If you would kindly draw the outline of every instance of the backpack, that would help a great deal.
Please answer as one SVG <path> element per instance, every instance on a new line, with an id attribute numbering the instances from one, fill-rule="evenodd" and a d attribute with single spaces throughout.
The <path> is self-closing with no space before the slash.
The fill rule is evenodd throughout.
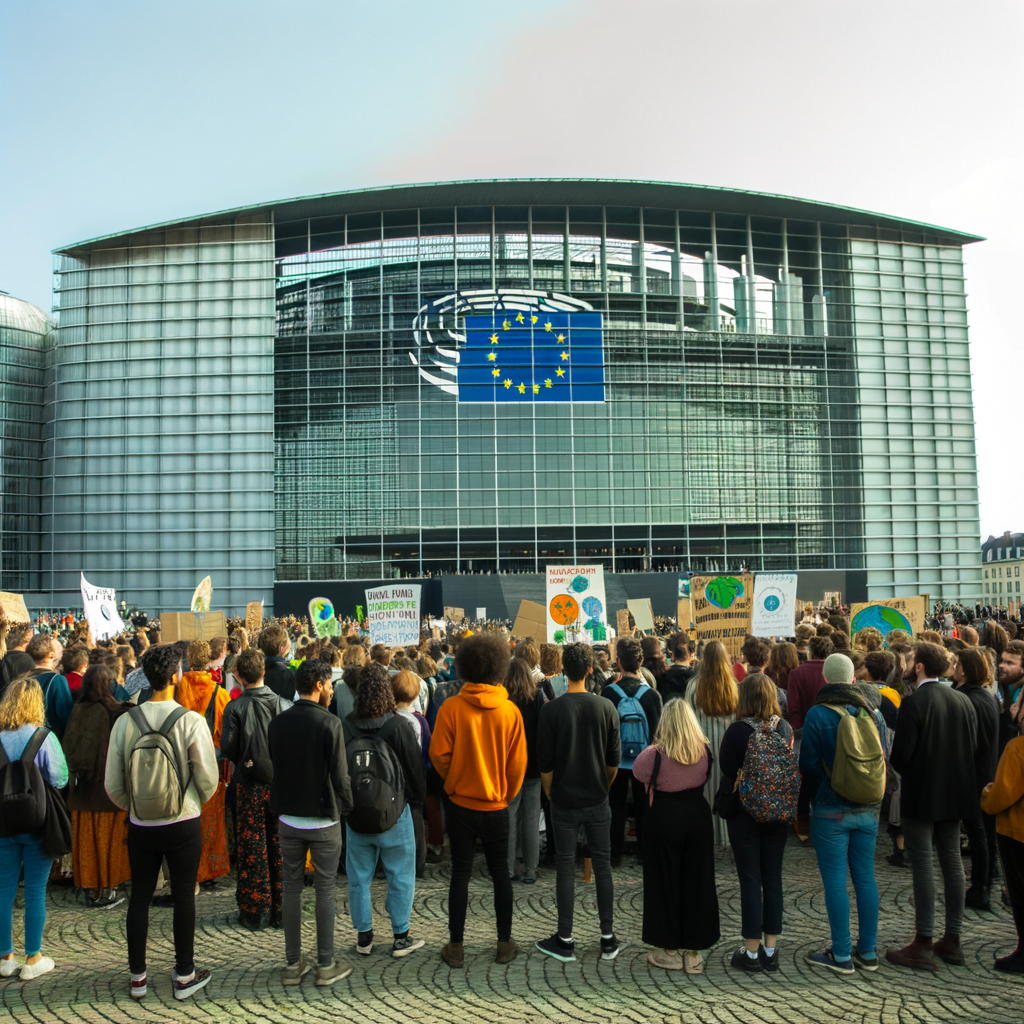
<path id="1" fill-rule="evenodd" d="M 402 724 L 402 717 L 395 716 L 374 732 L 358 730 L 346 720 L 344 725 L 347 759 L 353 794 L 353 809 L 346 821 L 353 831 L 362 834 L 380 834 L 388 831 L 396 824 L 406 805 L 404 773 L 394 750 L 386 740 Z"/>
<path id="2" fill-rule="evenodd" d="M 840 715 L 836 738 L 836 753 L 831 771 L 822 759 L 824 769 L 830 780 L 833 790 L 840 796 L 853 803 L 869 805 L 879 803 L 884 796 L 886 781 L 886 766 L 880 738 L 875 720 L 864 708 L 859 708 L 856 715 L 851 715 L 844 705 L 823 704 Z"/>
<path id="3" fill-rule="evenodd" d="M 175 708 L 158 729 L 151 728 L 141 709 L 136 706 L 128 714 L 141 733 L 128 753 L 126 778 L 131 813 L 139 821 L 164 821 L 177 818 L 182 811 L 186 786 L 173 744 L 169 738 L 172 728 L 189 710 L 183 707 Z"/>
<path id="4" fill-rule="evenodd" d="M 280 711 L 280 697 L 269 709 L 263 701 L 253 700 L 246 701 L 249 706 L 240 726 L 244 740 L 243 753 L 238 762 L 242 782 L 250 785 L 258 783 L 269 784 L 273 779 L 273 765 L 269 750 L 268 739 L 268 729 L 270 723 Z M 269 710 L 269 717 L 265 712 Z"/>
<path id="5" fill-rule="evenodd" d="M 650 743 L 650 733 L 648 720 L 640 701 L 641 696 L 651 688 L 645 683 L 641 683 L 633 696 L 627 696 L 624 690 L 616 683 L 607 688 L 617 693 L 620 698 L 616 708 L 619 718 L 620 728 L 621 758 L 619 768 L 631 769 L 636 758 Z"/>
<path id="6" fill-rule="evenodd" d="M 47 798 L 45 781 L 39 768 L 34 760 L 50 730 L 44 727 L 36 730 L 18 759 L 12 762 L 0 744 L 0 838 L 23 834 L 35 834 L 45 825 L 47 810 Z"/>
<path id="7" fill-rule="evenodd" d="M 738 793 L 741 807 L 758 823 L 788 822 L 795 818 L 801 779 L 792 751 L 777 730 L 778 716 L 760 722 L 749 718 L 742 720 L 754 729 L 748 741 Z"/>

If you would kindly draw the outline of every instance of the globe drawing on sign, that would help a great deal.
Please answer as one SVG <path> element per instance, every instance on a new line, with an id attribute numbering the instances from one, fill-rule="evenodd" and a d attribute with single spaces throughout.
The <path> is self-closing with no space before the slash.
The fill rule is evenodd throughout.
<path id="1" fill-rule="evenodd" d="M 602 620 L 603 610 L 603 603 L 596 597 L 591 595 L 582 600 L 582 608 L 587 620 L 584 624 L 583 629 L 591 631 L 594 640 L 601 640 L 606 639 L 606 632 L 605 625 Z"/>
<path id="2" fill-rule="evenodd" d="M 763 605 L 767 611 L 774 612 L 779 608 L 781 603 L 779 597 L 774 594 L 769 594 L 764 598 Z"/>
<path id="3" fill-rule="evenodd" d="M 569 625 L 578 619 L 580 612 L 579 605 L 575 598 L 570 595 L 557 595 L 550 602 L 549 609 L 552 620 L 559 625 Z"/>
<path id="4" fill-rule="evenodd" d="M 110 612 L 108 608 L 104 605 L 100 605 L 100 612 L 104 619 L 108 621 L 112 621 L 112 617 Z"/>
<path id="5" fill-rule="evenodd" d="M 913 627 L 907 618 L 896 609 L 885 605 L 869 605 L 855 614 L 851 623 L 851 632 L 854 636 L 859 630 L 869 627 L 874 627 L 882 633 L 883 637 L 891 631 L 897 629 L 906 631 L 909 635 L 913 635 Z"/>
<path id="6" fill-rule="evenodd" d="M 728 576 L 726 577 L 717 577 L 709 581 L 705 590 L 705 596 L 709 603 L 720 609 L 728 609 L 736 599 L 744 595 L 744 587 L 742 582 L 734 577 Z"/>
<path id="7" fill-rule="evenodd" d="M 315 602 L 315 617 L 321 621 L 325 622 L 330 620 L 334 613 L 333 608 L 330 602 L 324 599 L 317 599 Z"/>
<path id="8" fill-rule="evenodd" d="M 585 591 L 589 588 L 589 581 L 583 576 L 576 576 L 570 585 L 570 589 L 577 593 L 581 593 Z"/>

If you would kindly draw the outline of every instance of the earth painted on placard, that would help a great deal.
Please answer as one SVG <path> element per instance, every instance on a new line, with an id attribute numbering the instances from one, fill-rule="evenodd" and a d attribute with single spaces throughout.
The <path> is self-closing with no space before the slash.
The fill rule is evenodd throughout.
<path id="1" fill-rule="evenodd" d="M 112 617 L 110 611 L 105 605 L 101 605 L 99 610 L 100 610 L 102 616 L 108 621 L 112 621 Z"/>
<path id="2" fill-rule="evenodd" d="M 765 609 L 771 612 L 775 611 L 780 607 L 781 602 L 778 596 L 774 594 L 769 594 L 764 598 L 763 605 Z"/>
<path id="3" fill-rule="evenodd" d="M 552 600 L 549 607 L 551 618 L 557 625 L 569 625 L 577 620 L 580 614 L 579 603 L 570 595 L 557 595 Z"/>
<path id="4" fill-rule="evenodd" d="M 577 593 L 581 593 L 585 591 L 589 588 L 589 581 L 583 576 L 577 576 L 570 585 L 570 589 Z"/>
<path id="5" fill-rule="evenodd" d="M 729 608 L 737 598 L 743 596 L 744 592 L 743 583 L 735 577 L 728 576 L 724 577 L 716 577 L 708 582 L 705 591 L 705 596 L 709 603 L 716 607 L 724 610 Z"/>
<path id="6" fill-rule="evenodd" d="M 317 618 L 321 621 L 327 622 L 333 616 L 334 612 L 333 608 L 330 602 L 322 600 L 317 600 L 314 605 Z"/>
<path id="7" fill-rule="evenodd" d="M 900 612 L 894 608 L 883 605 L 869 605 L 854 616 L 851 623 L 851 632 L 854 636 L 859 630 L 869 627 L 874 627 L 882 633 L 883 637 L 891 631 L 901 629 L 913 636 L 913 627 L 907 618 Z"/>

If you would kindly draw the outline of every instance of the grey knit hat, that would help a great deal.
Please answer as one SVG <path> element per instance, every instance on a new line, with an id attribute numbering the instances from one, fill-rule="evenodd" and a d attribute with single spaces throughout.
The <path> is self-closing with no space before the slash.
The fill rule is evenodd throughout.
<path id="1" fill-rule="evenodd" d="M 840 653 L 835 653 L 826 658 L 822 667 L 822 673 L 827 684 L 842 683 L 849 684 L 854 681 L 855 671 L 853 663 L 849 657 Z"/>

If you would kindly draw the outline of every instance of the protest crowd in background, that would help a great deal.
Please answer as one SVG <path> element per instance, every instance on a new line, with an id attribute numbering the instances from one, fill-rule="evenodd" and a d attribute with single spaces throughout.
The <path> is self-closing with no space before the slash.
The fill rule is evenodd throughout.
<path id="1" fill-rule="evenodd" d="M 805 607 L 788 637 L 747 637 L 737 659 L 717 640 L 700 644 L 665 617 L 646 636 L 620 635 L 607 643 L 555 645 L 512 634 L 509 620 L 424 622 L 420 643 L 398 649 L 371 644 L 359 623 L 343 622 L 337 637 L 311 638 L 305 619 L 270 619 L 256 632 L 231 619 L 226 637 L 163 644 L 158 623 L 135 613 L 125 634 L 97 644 L 72 613 L 42 614 L 33 625 L 0 623 L 0 977 L 30 980 L 60 967 L 60 947 L 42 948 L 47 885 L 75 885 L 92 913 L 125 906 L 131 997 L 148 994 L 147 932 L 151 903 L 173 905 L 174 965 L 173 995 L 188 999 L 211 979 L 196 946 L 196 909 L 204 889 L 234 884 L 240 929 L 281 929 L 282 983 L 332 986 L 380 947 L 393 957 L 439 955 L 451 968 L 463 966 L 469 885 L 478 841 L 493 885 L 494 959 L 505 964 L 529 949 L 565 962 L 587 947 L 613 960 L 626 939 L 646 943 L 651 970 L 704 971 L 703 952 L 721 941 L 715 851 L 731 846 L 742 920 L 730 966 L 746 972 L 775 972 L 784 953 L 783 887 L 787 842 L 814 842 L 830 932 L 805 960 L 839 975 L 876 970 L 881 956 L 897 967 L 934 971 L 937 960 L 961 965 L 972 941 L 963 908 L 1006 914 L 1006 952 L 992 966 L 1001 972 L 1024 974 L 1024 636 L 1007 609 L 936 606 L 919 634 L 863 628 L 851 637 L 847 608 Z M 903 945 L 876 951 L 879 905 L 874 853 L 881 838 L 892 867 L 912 872 L 916 928 Z M 416 933 L 416 881 L 442 861 L 449 865 L 449 941 L 431 954 Z M 549 870 L 555 880 L 555 916 L 548 936 L 517 935 L 513 886 L 533 884 Z M 644 874 L 642 935 L 618 936 L 613 916 L 616 869 L 634 855 Z M 595 886 L 598 926 L 585 935 L 574 918 L 578 865 Z M 347 952 L 334 946 L 338 873 L 346 876 L 353 940 Z M 304 884 L 315 889 L 316 962 L 301 951 L 301 901 Z M 388 921 L 373 920 L 373 879 L 386 880 Z M 20 878 L 24 885 L 24 922 L 11 922 Z M 855 892 L 858 933 L 851 934 L 848 880 Z"/>

